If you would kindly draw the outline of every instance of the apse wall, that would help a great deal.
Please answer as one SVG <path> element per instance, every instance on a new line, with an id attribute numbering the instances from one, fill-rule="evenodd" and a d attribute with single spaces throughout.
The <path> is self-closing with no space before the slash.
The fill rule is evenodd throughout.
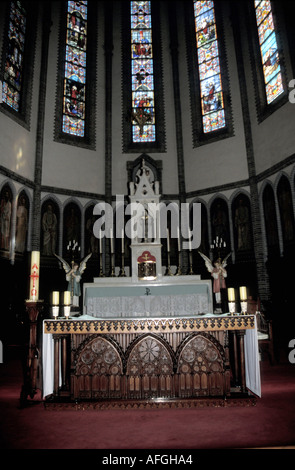
<path id="1" fill-rule="evenodd" d="M 58 68 L 58 54 L 60 15 L 60 2 L 52 2 L 52 22 L 50 31 L 45 109 L 45 120 L 42 165 L 42 186 L 56 193 L 65 190 L 74 194 L 81 192 L 101 196 L 105 195 L 105 156 L 106 152 L 105 131 L 105 25 L 107 21 L 113 21 L 111 145 L 112 169 L 111 194 L 127 194 L 127 162 L 136 159 L 141 153 L 125 153 L 122 148 L 122 96 L 124 92 L 122 85 L 122 37 L 121 24 L 122 2 L 115 0 L 112 19 L 106 18 L 102 2 L 97 2 L 97 31 L 96 82 L 92 84 L 96 91 L 95 134 L 95 150 L 55 142 L 54 131 L 56 104 L 56 88 Z M 203 145 L 194 146 L 192 132 L 191 97 L 189 83 L 188 57 L 186 47 L 184 2 L 176 2 L 180 102 L 182 125 L 183 160 L 186 192 L 190 194 L 199 191 L 210 194 L 210 189 L 244 180 L 249 177 L 246 144 L 247 138 L 244 131 L 241 94 L 234 37 L 228 2 L 224 2 L 221 19 L 227 60 L 233 127 L 233 136 Z M 293 130 L 295 122 L 294 104 L 287 102 L 260 123 L 257 118 L 256 100 L 248 32 L 246 23 L 241 22 L 241 33 L 247 92 L 247 100 L 250 113 L 256 173 L 261 173 L 294 154 L 295 146 Z M 34 178 L 39 87 L 42 42 L 41 29 L 42 8 L 40 8 L 35 50 L 30 121 L 30 128 L 25 128 L 6 114 L 0 112 L 1 138 L 1 165 L 8 170 L 32 182 Z M 161 45 L 155 44 L 161 48 L 165 111 L 165 152 L 154 153 L 150 155 L 153 159 L 162 161 L 163 193 L 169 196 L 179 193 L 177 149 L 173 78 L 168 6 L 170 2 L 160 2 Z M 293 78 L 290 64 L 289 47 L 284 31 L 283 18 L 281 14 L 281 34 L 288 82 Z M 4 20 L 1 16 L 0 27 L 3 32 Z M 0 46 L 2 51 L 3 34 L 0 34 Z"/>

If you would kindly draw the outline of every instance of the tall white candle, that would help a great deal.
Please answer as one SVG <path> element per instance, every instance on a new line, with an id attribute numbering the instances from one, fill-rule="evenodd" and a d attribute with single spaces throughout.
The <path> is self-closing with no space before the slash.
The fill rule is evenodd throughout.
<path id="1" fill-rule="evenodd" d="M 111 250 L 111 254 L 115 253 L 114 252 L 113 239 L 113 231 L 111 227 L 110 232 L 110 238 Z"/>
<path id="2" fill-rule="evenodd" d="M 239 292 L 240 290 L 240 298 L 243 302 L 243 300 L 247 300 L 247 288 L 245 286 L 241 286 L 243 287 L 240 287 Z"/>
<path id="3" fill-rule="evenodd" d="M 189 251 L 192 251 L 191 239 L 192 233 L 189 229 Z"/>
<path id="4" fill-rule="evenodd" d="M 101 230 L 100 228 L 99 233 L 99 250 L 101 254 L 102 252 L 102 241 L 101 234 L 102 236 Z"/>
<path id="5" fill-rule="evenodd" d="M 122 232 L 121 245 L 121 252 L 124 253 L 124 231 L 122 228 Z"/>
<path id="6" fill-rule="evenodd" d="M 52 294 L 52 305 L 54 306 L 58 306 L 59 304 L 59 292 L 57 291 L 53 291 Z"/>
<path id="7" fill-rule="evenodd" d="M 40 260 L 40 252 L 38 251 L 32 251 L 31 256 L 31 261 L 30 282 L 30 300 L 34 301 L 38 300 L 39 294 L 39 282 Z"/>
<path id="8" fill-rule="evenodd" d="M 167 251 L 170 252 L 170 241 L 169 234 L 169 230 L 167 227 Z"/>
<path id="9" fill-rule="evenodd" d="M 71 292 L 69 291 L 65 291 L 64 294 L 64 305 L 70 305 L 71 303 Z"/>
<path id="10" fill-rule="evenodd" d="M 235 300 L 235 292 L 234 288 L 228 288 L 228 301 L 230 302 L 234 302 Z"/>

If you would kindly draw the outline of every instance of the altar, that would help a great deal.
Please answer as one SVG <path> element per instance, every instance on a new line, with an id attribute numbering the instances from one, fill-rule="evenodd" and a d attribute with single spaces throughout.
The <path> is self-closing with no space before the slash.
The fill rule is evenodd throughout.
<path id="1" fill-rule="evenodd" d="M 204 280 L 190 272 L 187 276 L 178 271 L 173 275 L 170 268 L 170 234 L 167 228 L 167 266 L 162 266 L 162 246 L 160 233 L 161 215 L 158 204 L 160 197 L 157 182 L 152 181 L 144 162 L 135 183 L 130 184 L 130 200 L 143 208 L 134 226 L 131 243 L 131 276 L 115 276 L 113 263 L 111 277 L 102 275 L 83 285 L 83 302 L 81 314 L 66 318 L 50 318 L 43 321 L 43 396 L 50 402 L 59 403 L 63 401 L 74 403 L 87 402 L 101 406 L 105 403 L 112 403 L 116 406 L 128 406 L 135 403 L 148 404 L 163 401 L 167 404 L 188 400 L 193 403 L 200 399 L 219 398 L 223 400 L 235 397 L 261 396 L 256 319 L 254 315 L 234 315 L 227 313 L 213 313 L 212 280 Z M 178 241 L 178 255 L 181 255 L 180 235 Z M 111 240 L 112 264 L 114 260 L 113 244 Z M 143 222 L 143 231 L 138 230 Z M 147 227 L 147 221 L 153 225 Z M 122 261 L 124 256 L 122 243 Z"/>
<path id="2" fill-rule="evenodd" d="M 43 326 L 43 396 L 58 403 L 65 400 L 74 403 L 84 402 L 96 402 L 96 407 L 114 401 L 124 406 L 144 399 L 146 404 L 151 400 L 164 399 L 180 403 L 184 399 L 193 401 L 202 398 L 214 398 L 229 399 L 234 397 L 261 396 L 261 391 L 256 321 L 254 315 L 237 316 L 204 314 L 191 317 L 106 319 L 100 320 L 84 315 L 76 319 L 45 320 Z"/>
<path id="3" fill-rule="evenodd" d="M 89 315 L 99 318 L 120 318 L 133 317 L 137 318 L 165 316 L 163 317 L 178 316 L 188 316 L 213 312 L 212 287 L 210 280 L 200 280 L 200 276 L 190 276 L 164 277 L 160 281 L 147 281 L 135 282 L 128 278 L 115 278 L 111 280 L 107 278 L 95 278 L 93 283 L 88 283 L 84 284 L 84 297 L 83 314 Z"/>

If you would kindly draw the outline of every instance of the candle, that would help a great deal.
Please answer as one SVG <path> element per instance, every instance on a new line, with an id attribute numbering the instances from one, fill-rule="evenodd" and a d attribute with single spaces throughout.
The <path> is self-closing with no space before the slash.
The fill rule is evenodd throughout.
<path id="1" fill-rule="evenodd" d="M 102 243 L 101 232 L 101 228 L 99 231 L 99 250 L 101 254 L 102 252 Z"/>
<path id="2" fill-rule="evenodd" d="M 38 300 L 39 290 L 39 279 L 40 257 L 40 252 L 36 251 L 32 251 L 31 256 L 31 262 L 30 283 L 30 300 L 34 301 Z"/>
<path id="3" fill-rule="evenodd" d="M 170 252 L 170 241 L 169 234 L 169 230 L 167 227 L 167 251 Z"/>
<path id="4" fill-rule="evenodd" d="M 52 294 L 52 305 L 56 306 L 59 305 L 59 292 L 57 291 L 53 291 Z"/>
<path id="5" fill-rule="evenodd" d="M 240 287 L 239 292 L 240 290 L 240 298 L 242 301 L 247 300 L 247 288 L 245 286 L 241 286 L 243 287 Z"/>
<path id="6" fill-rule="evenodd" d="M 121 246 L 121 251 L 123 255 L 124 252 L 124 231 L 122 228 Z"/>
<path id="7" fill-rule="evenodd" d="M 192 233 L 189 229 L 189 251 L 192 251 L 191 241 L 191 237 Z"/>
<path id="8" fill-rule="evenodd" d="M 111 254 L 115 253 L 114 252 L 113 241 L 113 231 L 111 227 L 110 232 L 110 238 L 111 250 Z"/>
<path id="9" fill-rule="evenodd" d="M 228 301 L 230 302 L 234 302 L 235 300 L 235 292 L 234 288 L 228 288 Z"/>
<path id="10" fill-rule="evenodd" d="M 177 231 L 178 245 L 178 251 L 180 252 L 181 251 L 180 240 L 179 227 L 177 227 Z"/>
<path id="11" fill-rule="evenodd" d="M 65 291 L 64 294 L 64 305 L 70 305 L 71 303 L 71 292 L 69 291 Z"/>

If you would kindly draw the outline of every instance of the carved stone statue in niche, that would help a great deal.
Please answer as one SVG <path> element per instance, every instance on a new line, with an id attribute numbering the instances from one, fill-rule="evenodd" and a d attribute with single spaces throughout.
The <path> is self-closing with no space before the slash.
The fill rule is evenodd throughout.
<path id="1" fill-rule="evenodd" d="M 1 249 L 9 250 L 10 244 L 11 219 L 12 207 L 12 196 L 10 188 L 7 185 L 3 190 L 1 197 Z"/>
<path id="2" fill-rule="evenodd" d="M 224 240 L 228 239 L 227 238 L 227 216 L 225 211 L 221 203 L 216 204 L 216 208 L 213 213 L 212 222 L 214 233 L 214 238 L 218 237 L 223 239 Z"/>
<path id="3" fill-rule="evenodd" d="M 15 251 L 21 253 L 25 252 L 25 246 L 27 233 L 28 223 L 28 218 L 27 201 L 25 196 L 21 195 L 19 199 L 17 210 L 16 218 L 16 230 L 15 247 Z"/>
<path id="4" fill-rule="evenodd" d="M 54 207 L 50 202 L 48 204 L 42 218 L 43 242 L 43 254 L 49 256 L 54 255 L 56 250 L 57 234 L 57 217 L 54 211 Z"/>
<path id="5" fill-rule="evenodd" d="M 251 249 L 250 225 L 250 221 L 249 210 L 244 200 L 241 197 L 238 202 L 238 206 L 235 210 L 234 224 L 237 231 L 237 250 L 244 250 Z"/>

